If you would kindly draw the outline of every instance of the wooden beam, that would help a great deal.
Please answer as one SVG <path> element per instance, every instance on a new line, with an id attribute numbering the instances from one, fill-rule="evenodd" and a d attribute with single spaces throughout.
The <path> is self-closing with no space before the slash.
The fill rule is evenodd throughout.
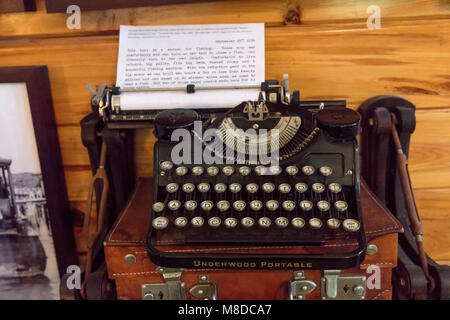
<path id="1" fill-rule="evenodd" d="M 80 30 L 75 29 L 71 30 L 66 27 L 66 21 L 69 15 L 65 13 L 47 14 L 44 0 L 37 0 L 38 11 L 34 13 L 20 13 L 3 16 L 0 25 L 0 38 L 14 38 L 57 37 L 105 33 L 117 33 L 119 25 L 163 25 L 231 23 L 258 22 L 263 22 L 268 26 L 280 26 L 284 24 L 318 25 L 322 24 L 359 23 L 365 26 L 366 21 L 369 16 L 366 12 L 367 7 L 374 4 L 372 0 L 322 0 L 318 1 L 286 0 L 281 1 L 269 0 L 241 0 L 182 4 L 126 9 L 117 9 L 97 11 L 82 11 Z M 376 3 L 381 9 L 382 27 L 388 21 L 413 21 L 435 19 L 448 19 L 450 15 L 450 3 L 439 0 L 411 0 L 401 1 L 380 0 Z"/>

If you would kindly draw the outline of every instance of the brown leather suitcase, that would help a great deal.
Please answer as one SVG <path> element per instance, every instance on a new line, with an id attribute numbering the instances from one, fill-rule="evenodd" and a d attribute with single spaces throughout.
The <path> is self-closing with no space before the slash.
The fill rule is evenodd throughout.
<path id="1" fill-rule="evenodd" d="M 361 185 L 361 197 L 363 208 L 363 216 L 368 245 L 366 257 L 359 266 L 344 270 L 306 270 L 299 268 L 275 270 L 235 269 L 172 269 L 159 267 L 152 263 L 148 256 L 145 241 L 148 228 L 150 215 L 152 179 L 139 179 L 129 201 L 106 238 L 104 245 L 109 278 L 115 280 L 118 299 L 218 299 L 222 300 L 235 299 L 260 299 L 264 300 L 285 299 L 392 299 L 391 273 L 397 262 L 397 233 L 402 231 L 402 226 L 395 218 L 377 199 L 363 181 Z M 230 253 L 262 253 L 277 252 L 281 253 L 303 252 L 304 248 L 280 247 L 198 248 L 189 248 L 189 252 L 211 252 L 215 250 Z M 346 248 L 351 248 L 355 243 L 340 242 L 325 245 L 325 250 L 339 252 Z M 173 245 L 167 244 L 164 250 L 173 252 L 187 250 L 184 248 L 180 249 Z M 377 275 L 377 269 L 380 275 L 378 287 L 374 277 Z"/>

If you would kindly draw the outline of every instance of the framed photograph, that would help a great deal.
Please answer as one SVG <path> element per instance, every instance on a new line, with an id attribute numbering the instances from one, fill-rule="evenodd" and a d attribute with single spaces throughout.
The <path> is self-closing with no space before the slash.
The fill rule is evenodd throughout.
<path id="1" fill-rule="evenodd" d="M 35 0 L 9 0 L 5 1 L 0 1 L 0 13 L 20 12 L 29 11 L 36 11 L 36 5 Z"/>
<path id="2" fill-rule="evenodd" d="M 78 5 L 81 11 L 86 10 L 101 10 L 123 8 L 141 7 L 148 6 L 179 4 L 186 3 L 219 1 L 221 0 L 46 0 L 46 7 L 48 13 L 64 12 L 65 13 L 70 5 Z"/>
<path id="3" fill-rule="evenodd" d="M 0 95 L 2 99 L 0 106 L 0 299 L 59 299 L 59 289 L 60 279 L 69 265 L 78 264 L 76 252 L 63 168 L 56 128 L 47 66 L 27 66 L 25 67 L 0 67 Z"/>

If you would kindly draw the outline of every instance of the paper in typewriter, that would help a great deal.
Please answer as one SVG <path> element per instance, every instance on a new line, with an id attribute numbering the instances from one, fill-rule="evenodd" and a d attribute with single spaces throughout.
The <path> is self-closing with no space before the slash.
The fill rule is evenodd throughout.
<path id="1" fill-rule="evenodd" d="M 249 24 L 188 25 L 178 26 L 120 26 L 119 52 L 116 85 L 126 89 L 136 89 L 138 92 L 123 92 L 120 97 L 122 110 L 134 110 L 180 108 L 209 108 L 232 107 L 246 100 L 256 100 L 261 82 L 265 80 L 264 33 L 264 23 Z M 209 90 L 199 90 L 192 94 L 185 93 L 187 84 L 193 84 L 198 88 L 206 88 Z M 153 89 L 149 93 L 146 89 Z"/>

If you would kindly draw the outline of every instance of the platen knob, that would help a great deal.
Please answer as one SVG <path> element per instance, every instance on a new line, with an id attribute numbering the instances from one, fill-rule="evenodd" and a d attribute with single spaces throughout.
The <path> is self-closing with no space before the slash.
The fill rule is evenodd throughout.
<path id="1" fill-rule="evenodd" d="M 193 110 L 187 109 L 169 109 L 171 110 L 160 111 L 155 117 L 154 123 L 155 127 L 155 136 L 159 139 L 165 139 L 170 140 L 173 131 L 179 128 L 183 128 L 189 130 L 193 130 L 194 121 L 200 120 L 198 113 Z"/>
<path id="2" fill-rule="evenodd" d="M 359 124 L 361 119 L 360 114 L 354 110 L 343 107 L 328 107 L 321 110 L 316 114 L 315 118 L 317 122 L 318 127 L 325 130 L 328 134 L 337 139 L 342 139 L 354 137 L 358 135 L 360 128 Z"/>

